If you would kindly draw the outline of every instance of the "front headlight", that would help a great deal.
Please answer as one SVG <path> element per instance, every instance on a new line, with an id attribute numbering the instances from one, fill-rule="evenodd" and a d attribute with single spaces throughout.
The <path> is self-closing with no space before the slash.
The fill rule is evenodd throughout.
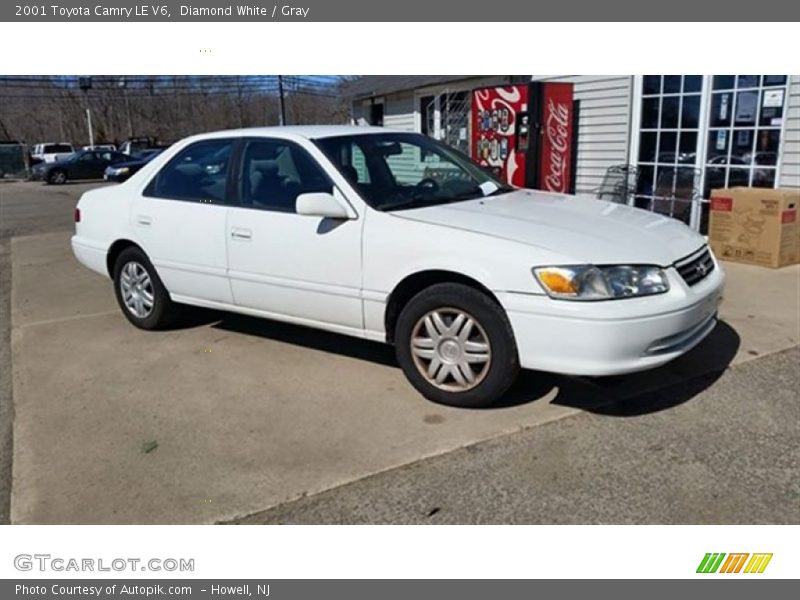
<path id="1" fill-rule="evenodd" d="M 115 168 L 111 169 L 111 174 L 114 175 L 122 175 L 128 173 L 129 169 L 130 168 L 124 167 L 122 168 Z"/>
<path id="2" fill-rule="evenodd" d="M 663 270 L 656 266 L 621 265 L 597 267 L 592 265 L 575 265 L 533 268 L 533 273 L 548 295 L 553 298 L 572 300 L 600 300 L 635 297 L 663 293 L 669 290 L 668 280 Z"/>

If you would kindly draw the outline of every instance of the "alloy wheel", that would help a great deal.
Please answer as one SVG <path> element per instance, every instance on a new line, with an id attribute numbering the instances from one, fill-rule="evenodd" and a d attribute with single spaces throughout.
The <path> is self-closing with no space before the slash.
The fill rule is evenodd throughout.
<path id="1" fill-rule="evenodd" d="M 124 306 L 137 318 L 143 319 L 150 315 L 154 306 L 154 291 L 152 282 L 147 271 L 138 261 L 128 261 L 122 268 L 120 275 L 120 290 Z"/>

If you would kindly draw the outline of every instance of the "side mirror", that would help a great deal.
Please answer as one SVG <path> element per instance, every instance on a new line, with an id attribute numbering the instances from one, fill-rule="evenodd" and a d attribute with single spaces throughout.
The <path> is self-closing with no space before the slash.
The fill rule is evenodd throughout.
<path id="1" fill-rule="evenodd" d="M 296 212 L 301 215 L 338 219 L 348 219 L 352 217 L 346 207 L 336 198 L 331 193 L 321 193 L 305 193 L 298 196 L 296 202 Z"/>

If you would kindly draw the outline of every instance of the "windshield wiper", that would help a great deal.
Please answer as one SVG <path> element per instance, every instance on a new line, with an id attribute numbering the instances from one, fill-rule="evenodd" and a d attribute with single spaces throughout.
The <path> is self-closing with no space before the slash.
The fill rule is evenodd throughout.
<path id="1" fill-rule="evenodd" d="M 462 194 L 449 197 L 424 199 L 415 198 L 385 205 L 378 209 L 382 211 L 399 210 L 410 208 L 421 208 L 425 206 L 440 204 L 445 204 L 464 201 L 475 200 L 507 193 L 515 191 L 515 188 L 509 186 L 499 187 L 485 196 L 479 191 Z"/>
<path id="2" fill-rule="evenodd" d="M 384 211 L 395 210 L 407 208 L 420 208 L 432 204 L 440 203 L 445 201 L 441 199 L 432 200 L 432 199 L 425 200 L 417 199 L 411 199 L 379 206 L 379 210 Z"/>

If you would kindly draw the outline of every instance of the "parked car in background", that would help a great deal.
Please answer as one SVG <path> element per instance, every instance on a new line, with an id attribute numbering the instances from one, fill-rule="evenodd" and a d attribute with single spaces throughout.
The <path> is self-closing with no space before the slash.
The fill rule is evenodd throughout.
<path id="1" fill-rule="evenodd" d="M 104 150 L 117 151 L 116 145 L 112 144 L 96 144 L 92 146 L 83 146 L 82 150 Z"/>
<path id="2" fill-rule="evenodd" d="M 33 146 L 30 153 L 31 165 L 37 164 L 42 162 L 49 163 L 64 159 L 73 153 L 74 149 L 72 145 L 64 142 L 58 143 L 40 143 Z"/>
<path id="3" fill-rule="evenodd" d="M 102 179 L 105 169 L 110 165 L 130 160 L 129 156 L 110 151 L 82 151 L 74 153 L 59 161 L 37 164 L 32 169 L 32 179 L 43 181 L 49 184 L 62 184 L 69 180 L 94 179 Z"/>
<path id="4" fill-rule="evenodd" d="M 151 161 L 124 184 L 85 192 L 77 206 L 73 250 L 80 263 L 111 278 L 121 311 L 134 326 L 147 330 L 164 327 L 184 303 L 286 321 L 395 345 L 397 360 L 410 382 L 426 397 L 440 403 L 467 407 L 488 406 L 509 390 L 520 368 L 593 376 L 622 374 L 657 367 L 689 351 L 714 329 L 725 276 L 703 237 L 676 220 L 624 205 L 569 195 L 511 188 L 456 151 L 424 135 L 372 127 L 329 126 L 260 128 L 203 134 L 183 140 Z"/>
<path id="5" fill-rule="evenodd" d="M 128 179 L 158 155 L 163 152 L 163 149 L 152 149 L 141 151 L 136 158 L 129 157 L 128 161 L 112 164 L 106 167 L 103 177 L 107 181 L 122 182 Z"/>
<path id="6" fill-rule="evenodd" d="M 135 157 L 146 150 L 157 149 L 163 149 L 169 146 L 158 143 L 156 139 L 148 136 L 136 137 L 128 139 L 119 146 L 119 152 Z"/>

